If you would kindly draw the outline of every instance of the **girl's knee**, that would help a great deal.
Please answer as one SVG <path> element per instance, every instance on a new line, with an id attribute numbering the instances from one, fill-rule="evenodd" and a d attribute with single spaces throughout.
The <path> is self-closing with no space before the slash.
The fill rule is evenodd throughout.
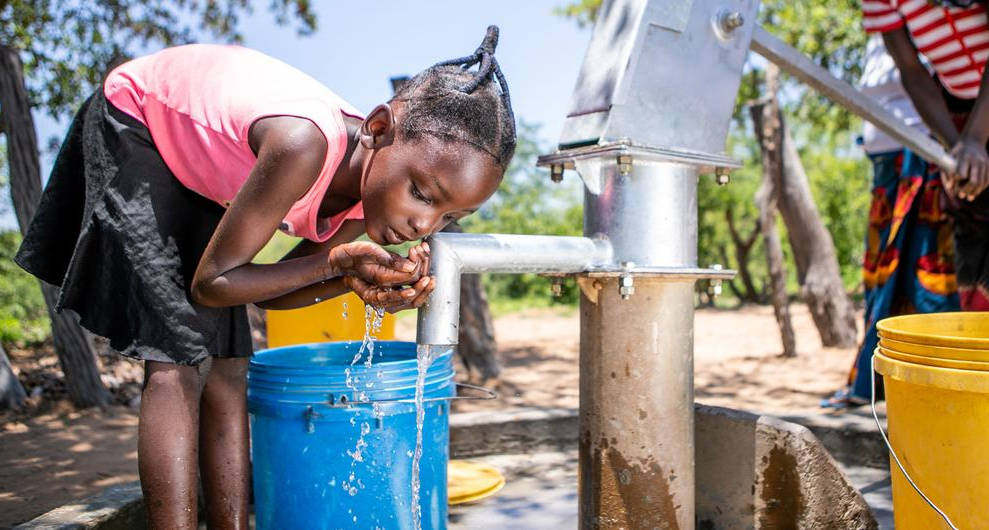
<path id="1" fill-rule="evenodd" d="M 210 374 L 215 374 L 219 377 L 229 381 L 246 381 L 246 376 L 248 368 L 249 358 L 213 358 Z"/>
<path id="2" fill-rule="evenodd" d="M 246 388 L 246 377 L 249 360 L 248 358 L 214 358 L 206 382 L 206 389 L 216 389 L 221 388 L 227 391 L 244 392 Z"/>
<path id="3" fill-rule="evenodd" d="M 194 367 L 151 361 L 145 361 L 144 393 L 151 392 L 155 393 L 185 395 L 193 395 L 199 391 L 199 371 Z"/>

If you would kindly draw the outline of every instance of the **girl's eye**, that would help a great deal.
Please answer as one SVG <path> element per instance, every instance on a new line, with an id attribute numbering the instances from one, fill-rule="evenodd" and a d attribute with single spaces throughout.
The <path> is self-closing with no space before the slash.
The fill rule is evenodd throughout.
<path id="1" fill-rule="evenodd" d="M 411 193 L 414 198 L 423 202 L 428 205 L 431 204 L 431 200 L 424 196 L 415 184 L 413 183 L 411 187 Z"/>

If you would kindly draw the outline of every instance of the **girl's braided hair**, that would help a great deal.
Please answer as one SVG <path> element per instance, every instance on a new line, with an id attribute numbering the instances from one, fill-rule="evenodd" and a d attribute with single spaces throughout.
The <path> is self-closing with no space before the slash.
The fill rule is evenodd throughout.
<path id="1" fill-rule="evenodd" d="M 516 142 L 515 124 L 508 87 L 494 54 L 498 41 L 499 31 L 497 26 L 488 26 L 484 40 L 472 55 L 438 63 L 418 74 L 399 88 L 392 100 L 405 103 L 405 110 L 399 126 L 399 134 L 406 139 L 416 139 L 426 134 L 446 141 L 467 143 L 491 155 L 504 170 L 514 154 Z M 475 64 L 480 64 L 477 71 L 468 70 Z"/>

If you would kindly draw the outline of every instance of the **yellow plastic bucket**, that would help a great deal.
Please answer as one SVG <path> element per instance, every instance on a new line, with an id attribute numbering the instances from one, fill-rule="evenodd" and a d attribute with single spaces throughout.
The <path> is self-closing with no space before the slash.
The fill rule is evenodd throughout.
<path id="1" fill-rule="evenodd" d="M 355 293 L 348 293 L 310 306 L 289 310 L 268 310 L 266 316 L 268 348 L 272 348 L 299 344 L 363 339 L 365 332 L 365 304 Z M 381 340 L 390 340 L 394 338 L 395 321 L 393 314 L 386 314 L 383 320 L 381 329 L 375 336 Z"/>
<path id="2" fill-rule="evenodd" d="M 876 325 L 880 339 L 891 339 L 919 345 L 982 350 L 989 350 L 989 312 L 951 312 L 947 313 L 916 314 L 893 317 L 882 320 Z"/>
<path id="3" fill-rule="evenodd" d="M 891 351 L 925 357 L 935 362 L 943 360 L 952 360 L 968 362 L 978 362 L 989 363 L 989 350 L 955 347 L 937 346 L 905 342 L 892 339 L 881 338 L 880 342 Z"/>
<path id="4" fill-rule="evenodd" d="M 896 350 L 889 349 L 879 346 L 878 351 L 887 357 L 910 363 L 947 368 L 951 368 L 965 370 L 989 371 L 989 362 L 959 360 L 934 358 L 921 355 L 911 354 Z"/>
<path id="5" fill-rule="evenodd" d="M 946 313 L 894 317 L 878 323 L 880 339 L 874 359 L 876 371 L 883 376 L 886 396 L 889 439 L 893 450 L 917 487 L 961 529 L 989 528 L 989 459 L 985 456 L 989 441 L 989 357 L 989 313 Z M 911 486 L 891 457 L 891 467 L 895 526 L 898 530 L 947 528 L 945 522 Z"/>

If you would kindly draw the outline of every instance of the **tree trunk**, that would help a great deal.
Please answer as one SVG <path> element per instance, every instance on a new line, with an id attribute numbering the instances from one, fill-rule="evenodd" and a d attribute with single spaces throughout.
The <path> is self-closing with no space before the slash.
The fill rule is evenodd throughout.
<path id="1" fill-rule="evenodd" d="M 776 77 L 768 75 L 770 88 L 767 99 L 750 106 L 756 137 L 759 142 L 762 155 L 763 179 L 755 198 L 759 211 L 759 226 L 764 238 L 770 277 L 770 292 L 775 315 L 780 328 L 784 358 L 796 356 L 795 336 L 792 325 L 787 298 L 785 265 L 780 238 L 777 230 L 776 219 L 783 165 L 781 133 L 782 125 L 781 116 L 776 98 Z M 774 70 L 774 66 L 770 65 L 769 69 Z"/>
<path id="2" fill-rule="evenodd" d="M 786 126 L 776 98 L 779 71 L 774 64 L 767 67 L 767 100 L 752 106 L 751 111 L 756 135 L 763 153 L 764 171 L 772 168 L 778 207 L 787 228 L 789 242 L 793 251 L 802 297 L 808 306 L 824 346 L 852 347 L 856 344 L 856 320 L 853 305 L 842 283 L 832 238 L 822 222 L 810 191 L 808 179 L 800 161 L 798 152 Z M 766 166 L 767 155 L 772 161 L 772 165 Z"/>
<path id="3" fill-rule="evenodd" d="M 0 344 L 0 410 L 21 408 L 23 406 L 26 396 L 24 389 L 20 382 L 14 374 L 2 344 Z"/>
<path id="4" fill-rule="evenodd" d="M 472 372 L 476 372 L 481 382 L 497 378 L 500 374 L 501 368 L 496 355 L 497 348 L 494 336 L 494 326 L 480 275 L 476 274 L 463 274 L 461 281 L 460 295 L 461 299 L 459 338 L 459 351 L 465 366 Z"/>
<path id="5" fill-rule="evenodd" d="M 458 351 L 462 361 L 470 373 L 476 373 L 482 382 L 499 376 L 501 369 L 496 354 L 497 349 L 495 340 L 493 323 L 489 307 L 479 274 L 464 274 L 461 279 L 460 294 L 460 324 L 458 338 Z M 460 233 L 464 231 L 458 223 L 451 223 L 441 231 Z"/>
<path id="6" fill-rule="evenodd" d="M 857 321 L 852 301 L 844 287 L 831 235 L 822 222 L 810 191 L 809 183 L 794 142 L 784 122 L 782 126 L 783 152 L 783 185 L 780 191 L 779 210 L 787 228 L 788 238 L 794 256 L 802 298 L 807 304 L 824 346 L 852 347 L 857 344 Z"/>
<path id="7" fill-rule="evenodd" d="M 11 195 L 15 212 L 21 232 L 25 233 L 40 201 L 41 185 L 37 136 L 23 75 L 23 68 L 17 50 L 0 44 L 0 127 L 6 133 Z M 65 378 L 66 385 L 70 399 L 78 407 L 101 406 L 110 403 L 110 396 L 100 379 L 95 357 L 83 330 L 68 313 L 57 314 L 52 310 L 57 296 L 56 288 L 42 283 L 42 289 L 51 321 L 54 344 Z"/>
<path id="8" fill-rule="evenodd" d="M 736 227 L 732 209 L 728 207 L 725 212 L 727 224 L 734 248 L 737 265 L 738 276 L 742 283 L 745 290 L 744 294 L 733 288 L 743 302 L 759 303 L 761 297 L 759 291 L 756 287 L 748 266 L 751 251 L 757 241 L 760 231 L 758 221 L 749 236 L 743 237 Z"/>
<path id="9" fill-rule="evenodd" d="M 795 334 L 792 325 L 786 288 L 786 276 L 784 260 L 780 238 L 776 226 L 776 209 L 773 186 L 764 174 L 763 185 L 757 193 L 756 200 L 759 206 L 761 220 L 760 225 L 764 239 L 766 250 L 770 279 L 769 283 L 772 303 L 776 319 L 780 328 L 782 348 L 782 357 L 796 357 L 796 351 Z"/>

